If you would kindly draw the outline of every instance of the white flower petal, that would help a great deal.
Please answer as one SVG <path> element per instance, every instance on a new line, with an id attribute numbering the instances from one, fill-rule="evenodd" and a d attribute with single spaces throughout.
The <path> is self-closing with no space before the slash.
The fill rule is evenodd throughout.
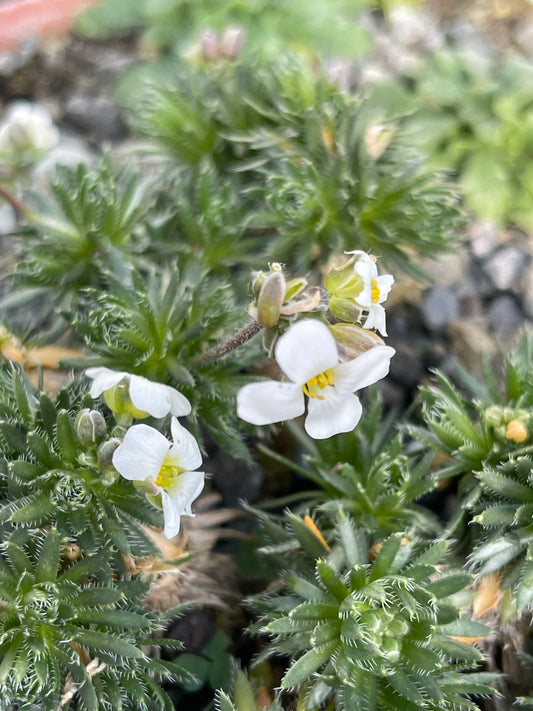
<path id="1" fill-rule="evenodd" d="M 104 367 L 93 367 L 85 370 L 86 375 L 93 380 L 90 390 L 91 397 L 95 398 L 119 383 L 123 378 L 127 376 L 127 373 L 114 371 Z"/>
<path id="2" fill-rule="evenodd" d="M 144 480 L 150 477 L 157 477 L 160 471 L 164 460 L 171 446 L 170 442 L 158 430 L 143 424 L 133 425 L 128 429 L 121 445 L 115 450 L 112 460 L 114 466 L 123 477 L 132 480 Z"/>
<path id="3" fill-rule="evenodd" d="M 237 395 L 237 415 L 245 421 L 255 425 L 265 425 L 288 420 L 303 414 L 305 410 L 305 403 L 304 396 L 301 386 L 291 383 L 272 381 L 253 383 L 244 386 Z"/>
<path id="4" fill-rule="evenodd" d="M 329 386 L 322 391 L 325 399 L 310 398 L 308 402 L 308 412 L 305 422 L 305 429 L 309 436 L 315 439 L 324 439 L 340 433 L 352 431 L 358 423 L 362 413 L 362 407 L 358 397 L 348 392 L 339 392 L 333 387 Z"/>
<path id="5" fill-rule="evenodd" d="M 164 529 L 164 535 L 168 538 L 174 537 L 180 531 L 180 517 L 184 515 L 192 516 L 191 505 L 201 492 L 204 485 L 204 472 L 184 472 L 178 476 L 175 483 L 169 491 L 162 491 L 162 500 L 164 519 L 165 524 Z"/>
<path id="6" fill-rule="evenodd" d="M 170 412 L 170 397 L 165 386 L 147 379 L 142 376 L 130 375 L 129 393 L 132 403 L 137 409 L 148 413 L 154 417 L 159 418 L 163 417 Z"/>
<path id="7" fill-rule="evenodd" d="M 170 401 L 170 413 L 175 416 L 185 416 L 191 414 L 191 405 L 188 399 L 184 395 L 174 388 L 170 386 L 164 386 L 167 390 Z"/>
<path id="8" fill-rule="evenodd" d="M 353 392 L 376 382 L 384 377 L 389 372 L 390 360 L 395 353 L 394 349 L 388 346 L 375 346 L 354 359 L 339 365 L 333 370 L 333 375 L 335 387 L 345 392 Z"/>
<path id="9" fill-rule="evenodd" d="M 193 435 L 181 425 L 174 416 L 171 421 L 171 431 L 173 440 L 173 444 L 169 451 L 168 456 L 173 458 L 180 469 L 193 470 L 198 468 L 202 462 L 202 458 L 198 443 Z"/>
<path id="10" fill-rule="evenodd" d="M 364 324 L 364 328 L 369 329 L 376 329 L 381 335 L 386 336 L 388 335 L 386 329 L 386 311 L 378 302 L 370 307 Z"/>
<path id="11" fill-rule="evenodd" d="M 383 303 L 387 298 L 394 283 L 394 277 L 391 275 L 382 275 L 377 278 L 376 282 L 379 292 L 379 296 L 378 303 Z"/>
<path id="12" fill-rule="evenodd" d="M 171 539 L 179 533 L 180 527 L 180 517 L 181 513 L 175 505 L 172 499 L 166 491 L 162 491 L 161 500 L 163 509 L 164 521 L 164 534 L 167 539 Z"/>
<path id="13" fill-rule="evenodd" d="M 298 385 L 302 385 L 313 377 L 337 365 L 338 361 L 338 353 L 335 339 L 325 324 L 314 319 L 306 319 L 291 326 L 279 340 L 275 350 L 275 357 L 281 369 L 290 380 Z"/>

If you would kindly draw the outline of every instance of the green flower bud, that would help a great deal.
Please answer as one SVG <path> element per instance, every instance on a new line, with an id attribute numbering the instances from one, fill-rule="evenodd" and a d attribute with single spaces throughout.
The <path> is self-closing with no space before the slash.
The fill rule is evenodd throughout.
<path id="1" fill-rule="evenodd" d="M 114 470 L 112 462 L 112 458 L 115 451 L 122 442 L 119 438 L 111 438 L 101 444 L 98 450 L 98 465 L 101 471 L 103 472 L 107 470 Z"/>
<path id="2" fill-rule="evenodd" d="M 99 442 L 103 439 L 107 431 L 106 423 L 102 414 L 98 411 L 84 408 L 77 415 L 75 421 L 75 428 L 78 439 L 83 446 L 90 446 Z"/>
<path id="3" fill-rule="evenodd" d="M 278 323 L 281 313 L 281 309 L 285 296 L 286 285 L 283 273 L 275 271 L 268 275 L 262 285 L 257 301 L 257 314 L 256 319 L 264 328 L 272 328 Z"/>
<path id="4" fill-rule="evenodd" d="M 499 427 L 503 422 L 503 409 L 499 406 L 492 406 L 486 409 L 484 415 L 486 424 L 492 427 Z"/>
<path id="5" fill-rule="evenodd" d="M 363 277 L 354 271 L 355 260 L 352 256 L 344 265 L 331 269 L 325 277 L 325 285 L 330 298 L 334 297 L 346 299 L 356 299 L 363 289 L 364 285 Z"/>
<path id="6" fill-rule="evenodd" d="M 133 403 L 130 397 L 129 390 L 129 378 L 126 376 L 118 383 L 104 392 L 104 399 L 109 408 L 116 414 L 126 414 L 138 419 L 142 419 L 148 417 L 149 413 L 138 409 Z"/>
<path id="7" fill-rule="evenodd" d="M 336 318 L 349 323 L 354 323 L 358 321 L 361 316 L 362 310 L 353 300 L 346 298 L 330 295 L 329 302 L 329 309 Z"/>
<path id="8" fill-rule="evenodd" d="M 377 345 L 384 345 L 383 341 L 378 335 L 373 332 L 350 323 L 339 323 L 329 326 L 329 327 L 337 343 L 341 359 L 351 360 Z"/>

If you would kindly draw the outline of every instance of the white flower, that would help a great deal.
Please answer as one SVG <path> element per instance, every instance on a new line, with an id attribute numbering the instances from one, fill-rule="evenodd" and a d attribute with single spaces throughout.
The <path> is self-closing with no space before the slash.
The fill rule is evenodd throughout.
<path id="1" fill-rule="evenodd" d="M 308 434 L 315 439 L 323 439 L 339 433 L 351 431 L 358 423 L 362 413 L 362 407 L 359 399 L 353 392 L 376 382 L 388 373 L 390 358 L 396 353 L 392 347 L 378 345 L 347 362 L 340 363 L 336 342 L 328 327 L 321 322 L 310 319 L 297 322 L 279 339 L 275 352 L 277 363 L 290 382 L 269 381 L 250 384 L 243 387 L 237 395 L 237 413 L 244 420 L 256 425 L 264 425 L 291 419 L 303 414 L 305 410 L 305 395 L 308 399 L 305 427 Z"/>
<path id="2" fill-rule="evenodd" d="M 381 304 L 386 300 L 394 282 L 393 275 L 379 275 L 375 261 L 370 255 L 360 250 L 356 250 L 346 253 L 356 255 L 354 266 L 354 272 L 363 278 L 363 288 L 355 299 L 355 303 L 362 309 L 369 312 L 363 327 L 369 329 L 377 329 L 382 336 L 387 336 L 385 309 Z"/>
<path id="3" fill-rule="evenodd" d="M 180 531 L 180 516 L 194 516 L 191 509 L 192 502 L 198 497 L 204 486 L 204 472 L 195 471 L 202 463 L 201 453 L 194 437 L 173 417 L 171 423 L 172 443 L 157 430 L 144 424 L 134 425 L 128 429 L 122 443 L 115 451 L 112 459 L 114 467 L 126 479 L 151 483 L 155 490 L 161 494 L 164 519 L 164 535 L 168 538 L 172 538 Z"/>
<path id="4" fill-rule="evenodd" d="M 59 133 L 51 118 L 50 114 L 44 107 L 26 102 L 21 101 L 12 103 L 6 113 L 5 119 L 0 127 L 0 147 L 5 149 L 10 145 L 14 148 L 20 150 L 48 151 L 59 142 Z"/>
<path id="5" fill-rule="evenodd" d="M 108 406 L 116 413 L 127 413 L 137 418 L 143 418 L 149 415 L 160 418 L 170 413 L 176 416 L 184 416 L 191 413 L 191 405 L 187 398 L 175 389 L 169 386 L 151 381 L 141 376 L 120 372 L 113 371 L 104 367 L 96 367 L 85 370 L 86 375 L 93 380 L 90 391 L 91 396 L 95 398 L 103 393 Z"/>

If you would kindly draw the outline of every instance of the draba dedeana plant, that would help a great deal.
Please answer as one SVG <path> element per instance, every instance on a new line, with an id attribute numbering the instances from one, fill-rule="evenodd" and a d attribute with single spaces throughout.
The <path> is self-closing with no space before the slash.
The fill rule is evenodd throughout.
<path id="1" fill-rule="evenodd" d="M 280 586 L 250 600 L 260 618 L 253 628 L 271 639 L 261 658 L 276 654 L 290 657 L 290 664 L 281 681 L 281 689 L 298 692 L 300 708 L 311 709 L 334 703 L 332 707 L 340 710 L 363 709 L 475 709 L 476 705 L 461 694 L 490 694 L 492 675 L 481 673 L 461 674 L 484 658 L 478 650 L 456 638 L 483 635 L 488 631 L 484 625 L 472 620 L 462 620 L 452 596 L 466 588 L 470 576 L 443 565 L 447 542 L 419 543 L 398 532 L 374 543 L 350 516 L 340 511 L 326 542 L 312 521 L 290 514 L 278 525 L 277 538 L 264 547 L 265 552 L 276 559 L 280 570 Z M 289 543 L 300 563 L 287 569 L 285 555 Z"/>
<path id="2" fill-rule="evenodd" d="M 488 573 L 498 573 L 497 590 L 507 589 L 506 625 L 517 610 L 525 620 L 532 606 L 530 445 L 533 357 L 529 338 L 483 386 L 464 376 L 473 398 L 444 376 L 421 390 L 423 422 L 411 425 L 379 395 L 395 357 L 388 311 L 400 271 L 422 280 L 421 259 L 456 247 L 461 205 L 453 190 L 409 144 L 400 121 L 384 122 L 379 106 L 336 85 L 317 62 L 282 52 L 272 61 L 224 50 L 223 35 L 201 61 L 173 60 L 174 73 L 136 88 L 130 124 L 137 140 L 117 157 L 112 152 L 90 164 L 58 169 L 48 188 L 19 191 L 16 184 L 0 184 L 0 193 L 18 213 L 18 264 L 0 303 L 6 329 L 16 330 L 15 309 L 22 307 L 30 317 L 31 333 L 14 334 L 30 349 L 57 333 L 80 355 L 61 362 L 64 379 L 56 392 L 44 392 L 42 372 L 31 380 L 4 341 L 0 345 L 0 711 L 168 711 L 192 687 L 208 692 L 207 676 L 193 678 L 172 652 L 181 645 L 165 627 L 183 608 L 160 614 L 148 607 L 155 574 L 162 571 L 178 586 L 186 572 L 168 551 L 183 550 L 190 570 L 199 560 L 188 536 L 205 493 L 230 471 L 233 479 L 257 475 L 250 466 L 258 454 L 277 465 L 289 483 L 283 500 L 257 501 L 243 515 L 257 518 L 258 533 L 237 531 L 244 540 L 237 597 L 254 590 L 247 604 L 218 608 L 212 618 L 232 643 L 223 653 L 230 671 L 213 698 L 200 697 L 223 711 L 374 711 L 484 709 L 498 671 L 483 658 L 484 638 L 501 639 L 502 614 L 479 620 L 479 592 Z M 457 479 L 455 500 L 442 489 L 443 481 Z M 246 652 L 236 648 L 251 615 Z M 229 586 L 230 565 L 218 573 Z M 41 298 L 34 315 L 29 296 Z"/>
<path id="3" fill-rule="evenodd" d="M 225 177 L 231 168 L 233 187 L 239 191 L 246 228 L 244 235 L 254 238 L 255 250 L 266 257 L 305 269 L 337 251 L 353 249 L 355 233 L 359 245 L 403 269 L 418 272 L 406 249 L 408 245 L 420 254 L 435 254 L 454 247 L 459 214 L 452 189 L 434 172 L 428 172 L 422 159 L 403 138 L 399 125 L 391 124 L 379 130 L 379 109 L 359 97 L 340 90 L 325 74 L 297 56 L 283 56 L 268 66 L 252 62 L 194 67 L 186 63 L 177 64 L 171 79 L 164 85 L 149 85 L 135 106 L 134 122 L 184 181 L 199 180 L 207 164 Z M 226 178 L 213 185 L 225 190 Z"/>
<path id="4" fill-rule="evenodd" d="M 463 372 L 462 390 L 441 374 L 434 385 L 421 389 L 424 425 L 409 428 L 412 435 L 438 454 L 438 463 L 432 475 L 440 479 L 458 477 L 463 504 L 460 516 L 472 523 L 463 534 L 473 548 L 469 557 L 474 569 L 482 575 L 501 573 L 503 587 L 511 590 L 513 600 L 519 610 L 529 607 L 533 597 L 531 547 L 533 500 L 531 487 L 533 471 L 531 432 L 533 421 L 533 348 L 531 335 L 526 333 L 516 350 L 506 356 L 498 378 L 486 361 L 482 383 Z"/>

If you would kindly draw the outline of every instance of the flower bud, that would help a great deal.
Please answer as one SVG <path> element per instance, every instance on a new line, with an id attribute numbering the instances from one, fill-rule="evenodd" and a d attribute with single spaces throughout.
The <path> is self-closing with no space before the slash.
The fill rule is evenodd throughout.
<path id="1" fill-rule="evenodd" d="M 202 33 L 201 42 L 201 50 L 202 58 L 207 62 L 213 62 L 217 61 L 219 53 L 218 40 L 215 33 L 211 30 L 207 29 Z"/>
<path id="2" fill-rule="evenodd" d="M 507 425 L 505 436 L 507 440 L 510 440 L 516 443 L 521 443 L 525 441 L 529 435 L 528 431 L 523 422 L 518 419 L 512 419 Z"/>
<path id="3" fill-rule="evenodd" d="M 384 341 L 379 336 L 373 332 L 350 323 L 337 323 L 328 327 L 336 340 L 340 355 L 342 360 L 351 360 L 377 345 L 384 345 Z"/>
<path id="4" fill-rule="evenodd" d="M 282 273 L 276 271 L 269 274 L 266 278 L 261 288 L 257 301 L 257 314 L 256 319 L 263 327 L 268 328 L 275 326 L 278 322 L 280 317 L 281 309 L 285 296 L 286 285 L 284 277 Z"/>
<path id="5" fill-rule="evenodd" d="M 502 424 L 504 417 L 503 409 L 499 406 L 491 406 L 485 411 L 484 415 L 485 421 L 488 426 L 494 427 L 498 427 Z"/>
<path id="6" fill-rule="evenodd" d="M 119 438 L 112 438 L 102 443 L 98 450 L 98 465 L 102 472 L 113 468 L 112 458 L 115 451 L 122 442 Z"/>
<path id="7" fill-rule="evenodd" d="M 109 408 L 116 414 L 127 414 L 138 419 L 142 419 L 149 416 L 148 412 L 139 410 L 132 402 L 129 392 L 129 378 L 126 376 L 118 383 L 104 392 L 104 399 Z"/>
<path id="8" fill-rule="evenodd" d="M 228 59 L 237 59 L 241 51 L 244 41 L 244 32 L 242 28 L 236 27 L 229 27 L 225 32 L 220 42 L 219 49 L 221 55 Z"/>
<path id="9" fill-rule="evenodd" d="M 366 150 L 370 157 L 376 160 L 381 156 L 388 146 L 392 138 L 394 131 L 392 127 L 382 123 L 375 123 L 367 127 L 364 138 L 365 146 Z"/>
<path id="10" fill-rule="evenodd" d="M 355 259 L 351 258 L 342 266 L 332 268 L 325 277 L 325 286 L 331 298 L 335 297 L 347 299 L 355 299 L 360 294 L 364 287 L 364 278 L 354 270 Z"/>
<path id="11" fill-rule="evenodd" d="M 83 408 L 77 415 L 75 421 L 75 427 L 77 436 L 80 442 L 84 446 L 90 446 L 101 441 L 107 432 L 107 428 L 105 420 L 102 414 L 96 410 L 91 410 L 88 408 Z"/>

